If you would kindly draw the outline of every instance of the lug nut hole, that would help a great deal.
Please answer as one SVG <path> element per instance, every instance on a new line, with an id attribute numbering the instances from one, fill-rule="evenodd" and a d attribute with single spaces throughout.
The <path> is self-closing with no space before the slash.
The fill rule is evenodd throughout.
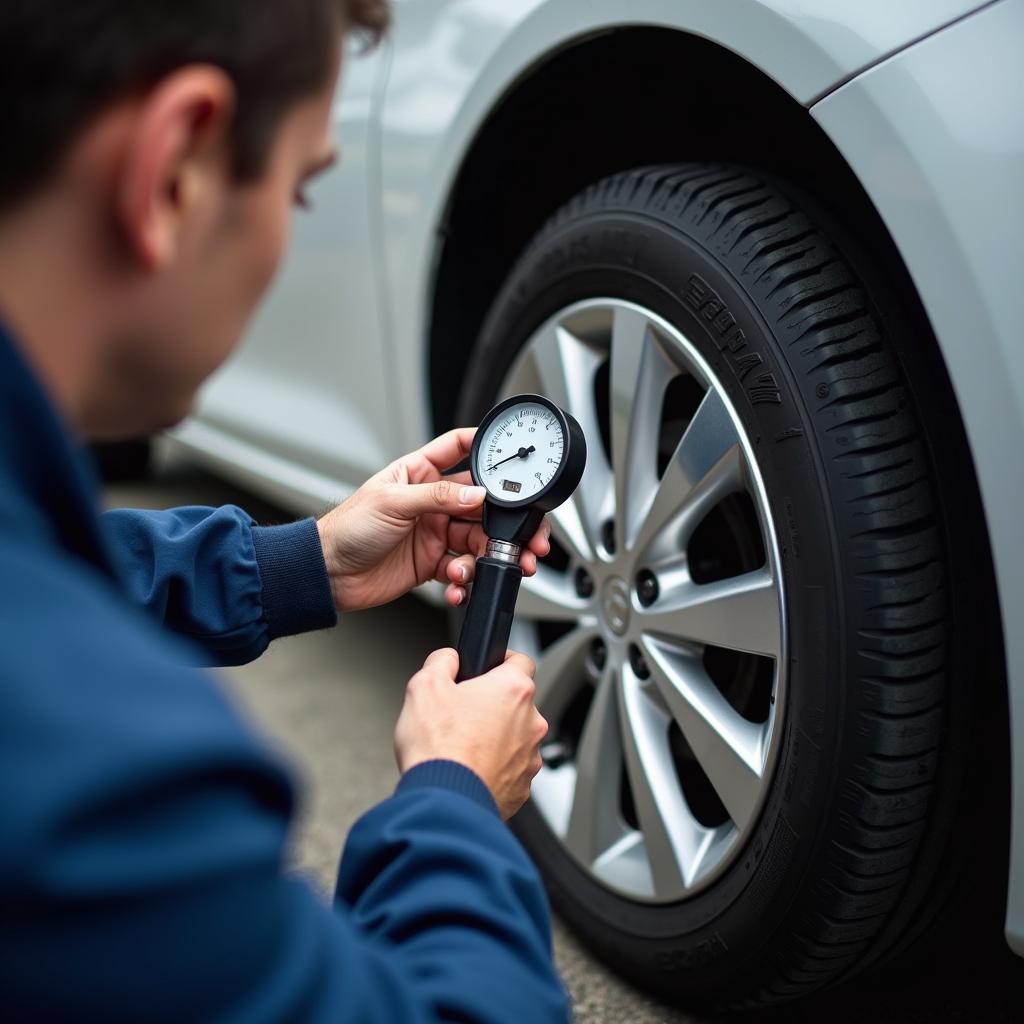
<path id="1" fill-rule="evenodd" d="M 616 540 L 614 524 L 610 519 L 603 524 L 601 531 L 601 542 L 606 551 L 610 555 L 614 555 L 616 551 Z"/>
<path id="2" fill-rule="evenodd" d="M 644 569 L 639 572 L 636 578 L 636 589 L 639 602 L 644 607 L 649 607 L 656 601 L 659 595 L 659 587 L 657 579 L 650 570 Z"/>
<path id="3" fill-rule="evenodd" d="M 650 669 L 647 660 L 639 648 L 636 644 L 630 644 L 629 649 L 629 658 L 631 667 L 636 676 L 641 679 L 647 679 L 650 675 Z"/>
<path id="4" fill-rule="evenodd" d="M 574 578 L 576 592 L 579 597 L 584 598 L 590 598 L 594 593 L 594 583 L 592 578 L 585 568 L 580 567 L 576 570 Z"/>

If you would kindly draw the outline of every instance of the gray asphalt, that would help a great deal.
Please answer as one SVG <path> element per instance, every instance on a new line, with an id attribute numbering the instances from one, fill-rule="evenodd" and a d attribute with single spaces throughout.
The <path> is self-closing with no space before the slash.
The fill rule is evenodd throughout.
<path id="1" fill-rule="evenodd" d="M 364 810 L 391 793 L 397 778 L 391 738 L 405 683 L 429 651 L 447 641 L 445 614 L 410 596 L 387 607 L 345 616 L 334 630 L 279 640 L 254 664 L 221 673 L 222 682 L 241 710 L 291 762 L 300 787 L 302 807 L 291 845 L 291 862 L 328 898 L 347 831 Z M 924 966 L 908 981 L 904 974 L 850 987 L 827 1000 L 755 1019 L 791 1024 L 830 1021 L 836 1024 L 898 1024 L 902 1022 L 1024 1022 L 1024 980 L 1014 958 L 999 958 L 999 969 L 967 964 L 958 953 L 950 959 L 954 969 Z M 677 1013 L 649 999 L 599 964 L 557 920 L 554 941 L 558 966 L 573 997 L 577 1024 L 710 1024 L 718 1018 Z M 203 472 L 171 459 L 162 462 L 153 480 L 107 490 L 110 506 L 167 507 L 182 504 L 240 503 L 261 523 L 288 521 L 289 516 Z"/>

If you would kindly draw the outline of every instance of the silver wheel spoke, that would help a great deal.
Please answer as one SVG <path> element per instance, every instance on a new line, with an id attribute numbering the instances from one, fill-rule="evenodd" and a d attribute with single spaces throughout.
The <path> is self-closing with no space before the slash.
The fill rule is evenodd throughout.
<path id="1" fill-rule="evenodd" d="M 588 457 L 583 478 L 572 500 L 585 537 L 591 551 L 597 552 L 600 526 L 612 513 L 614 501 L 611 472 L 602 453 L 600 431 L 594 399 L 594 378 L 603 359 L 599 353 L 560 325 L 552 323 L 538 335 L 531 349 L 535 370 L 545 395 L 574 416 L 579 422 L 587 441 Z"/>
<path id="2" fill-rule="evenodd" d="M 672 371 L 654 336 L 649 320 L 638 308 L 622 307 L 614 311 L 612 327 L 610 370 L 610 424 L 612 460 L 615 482 L 616 533 L 625 549 L 632 549 L 640 522 L 640 512 L 650 503 L 657 485 L 655 457 L 658 446 L 662 398 Z"/>
<path id="3" fill-rule="evenodd" d="M 559 572 L 543 564 L 538 564 L 536 575 L 523 578 L 516 608 L 517 616 L 541 620 L 572 621 L 587 613 L 590 607 L 590 601 L 580 598 L 576 593 L 572 579 L 568 574 Z"/>
<path id="4" fill-rule="evenodd" d="M 624 830 L 618 816 L 619 777 L 621 761 L 617 705 L 618 673 L 609 667 L 599 682 L 584 725 L 576 752 L 576 780 L 565 838 L 566 845 L 584 864 L 591 865 L 621 837 Z"/>
<path id="5" fill-rule="evenodd" d="M 668 744 L 668 718 L 644 693 L 639 680 L 627 668 L 619 691 L 623 754 L 637 815 L 647 850 L 655 896 L 666 899 L 684 892 L 699 869 L 703 854 L 713 838 L 713 831 L 702 826 L 694 819 L 682 795 Z"/>
<path id="6" fill-rule="evenodd" d="M 751 823 L 762 785 L 763 750 L 767 732 L 766 726 L 750 722 L 735 711 L 707 675 L 699 658 L 693 654 L 649 638 L 644 644 L 645 654 L 654 680 L 688 744 L 736 826 L 742 829 Z"/>
<path id="7" fill-rule="evenodd" d="M 771 572 L 765 568 L 706 584 L 694 584 L 688 580 L 663 588 L 661 596 L 649 609 L 640 609 L 636 614 L 643 632 L 683 638 L 689 641 L 774 657 L 779 656 L 779 596 Z"/>
<path id="8" fill-rule="evenodd" d="M 551 722 L 557 721 L 580 690 L 588 652 L 591 644 L 598 635 L 596 623 L 590 622 L 575 629 L 561 637 L 547 648 L 537 657 L 535 678 L 536 690 L 535 702 L 541 714 Z"/>
<path id="9" fill-rule="evenodd" d="M 668 534 L 671 539 L 667 550 L 673 550 L 688 537 L 710 509 L 728 493 L 739 490 L 743 484 L 743 469 L 739 435 L 727 408 L 716 390 L 709 389 L 679 442 L 645 511 L 635 544 L 638 553 L 643 554 L 652 543 Z"/>
<path id="10" fill-rule="evenodd" d="M 577 564 L 585 564 L 593 560 L 595 555 L 588 532 L 584 527 L 577 502 L 573 497 L 548 514 L 553 539 L 557 541 Z"/>

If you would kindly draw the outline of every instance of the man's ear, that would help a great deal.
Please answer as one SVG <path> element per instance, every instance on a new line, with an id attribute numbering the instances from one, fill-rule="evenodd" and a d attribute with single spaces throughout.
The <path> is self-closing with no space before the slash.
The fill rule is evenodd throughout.
<path id="1" fill-rule="evenodd" d="M 230 123 L 235 103 L 235 89 L 229 76 L 216 66 L 192 65 L 171 73 L 144 96 L 136 113 L 117 183 L 117 214 L 123 235 L 134 258 L 147 270 L 158 270 L 174 261 L 188 218 L 208 196 L 206 190 L 217 189 L 228 172 Z"/>

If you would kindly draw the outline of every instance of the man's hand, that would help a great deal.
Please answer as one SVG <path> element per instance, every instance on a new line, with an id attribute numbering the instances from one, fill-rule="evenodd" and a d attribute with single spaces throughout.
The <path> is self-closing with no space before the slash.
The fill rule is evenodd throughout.
<path id="1" fill-rule="evenodd" d="M 470 451 L 476 428 L 452 430 L 409 455 L 404 456 L 370 479 L 347 500 L 319 520 L 318 527 L 336 607 L 342 612 L 384 604 L 432 578 L 449 584 L 445 596 L 449 604 L 458 605 L 466 598 L 465 585 L 472 579 L 476 556 L 484 553 L 487 539 L 479 522 L 485 493 L 484 488 L 472 486 L 469 472 L 443 477 L 444 470 L 459 463 Z M 526 576 L 536 572 L 536 559 L 550 552 L 549 527 L 545 522 L 523 551 L 520 563 Z"/>
<path id="2" fill-rule="evenodd" d="M 512 816 L 528 799 L 532 780 L 542 766 L 538 747 L 547 732 L 547 724 L 534 705 L 533 663 L 525 655 L 510 653 L 502 665 L 482 676 L 455 684 L 459 660 L 455 649 L 441 649 L 428 656 L 422 669 L 410 680 L 395 731 L 396 760 L 402 773 L 427 760 L 444 759 L 459 762 L 476 773 L 492 793 L 504 820 Z"/>

